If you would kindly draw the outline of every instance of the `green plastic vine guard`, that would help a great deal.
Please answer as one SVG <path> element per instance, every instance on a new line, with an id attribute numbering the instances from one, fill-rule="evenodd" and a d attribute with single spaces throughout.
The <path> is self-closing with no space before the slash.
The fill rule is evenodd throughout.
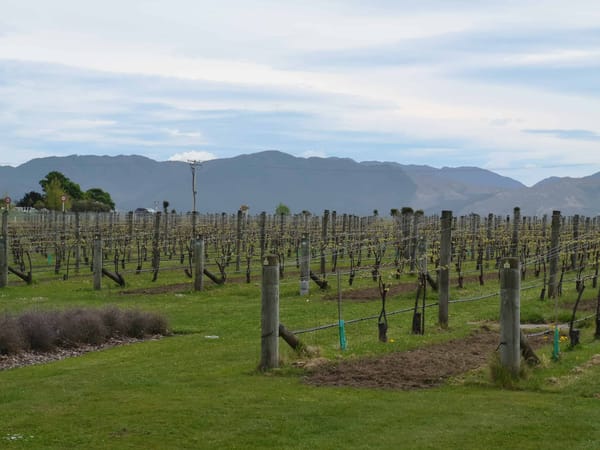
<path id="1" fill-rule="evenodd" d="M 345 350 L 347 345 L 345 330 L 345 324 L 344 320 L 339 320 L 339 332 L 340 346 L 341 350 Z"/>
<path id="2" fill-rule="evenodd" d="M 552 357 L 555 361 L 559 359 L 559 352 L 560 354 L 559 347 L 559 340 L 560 342 L 559 330 L 558 326 L 555 326 L 554 332 L 553 347 L 553 352 Z"/>

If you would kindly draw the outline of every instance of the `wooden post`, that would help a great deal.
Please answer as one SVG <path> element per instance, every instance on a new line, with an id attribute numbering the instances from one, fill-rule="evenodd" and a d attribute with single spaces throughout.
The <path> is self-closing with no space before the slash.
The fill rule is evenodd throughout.
<path id="1" fill-rule="evenodd" d="M 260 370 L 266 370 L 278 367 L 279 357 L 278 351 L 279 317 L 279 274 L 278 259 L 277 255 L 268 255 L 263 259 L 262 279 L 261 302 L 261 353 Z"/>
<path id="2" fill-rule="evenodd" d="M 101 290 L 102 280 L 102 267 L 103 263 L 102 246 L 102 242 L 101 237 L 97 236 L 94 240 L 93 263 L 93 286 L 94 290 Z"/>
<path id="3" fill-rule="evenodd" d="M 492 231 L 494 216 L 491 212 L 490 214 L 489 212 L 487 220 L 486 233 L 486 261 L 489 261 L 491 259 L 492 251 L 492 242 L 493 236 Z"/>
<path id="4" fill-rule="evenodd" d="M 412 232 L 410 240 L 410 272 L 414 273 L 416 268 L 418 264 L 417 257 L 417 248 L 419 237 L 419 226 L 421 213 L 415 212 L 413 214 L 413 219 Z"/>
<path id="5" fill-rule="evenodd" d="M 241 249 L 242 233 L 242 217 L 243 213 L 241 209 L 237 210 L 236 223 L 236 259 L 235 268 L 236 274 L 240 272 L 241 259 L 241 255 L 242 247 Z"/>
<path id="6" fill-rule="evenodd" d="M 520 352 L 520 287 L 521 275 L 519 258 L 513 257 L 502 259 L 502 266 L 500 270 L 500 298 L 501 302 L 500 309 L 500 358 L 502 366 L 509 370 L 515 378 L 519 374 L 521 353 Z"/>
<path id="7" fill-rule="evenodd" d="M 113 252 L 114 238 L 113 230 L 114 224 L 114 212 L 109 212 L 108 214 L 109 222 L 108 233 L 109 237 L 108 242 L 108 248 L 109 252 Z"/>
<path id="8" fill-rule="evenodd" d="M 81 235 L 80 216 L 79 212 L 75 212 L 75 242 L 76 240 L 75 247 L 75 270 L 76 274 L 79 274 L 81 261 Z"/>
<path id="9" fill-rule="evenodd" d="M 449 273 L 451 249 L 452 211 L 442 210 L 441 225 L 440 267 L 438 292 L 439 298 L 439 308 L 438 319 L 439 323 L 442 328 L 447 328 L 448 324 L 449 281 Z"/>
<path id="10" fill-rule="evenodd" d="M 260 213 L 259 222 L 259 236 L 260 254 L 261 260 L 263 259 L 265 254 L 266 240 L 266 212 L 264 211 Z"/>
<path id="11" fill-rule="evenodd" d="M 576 213 L 573 218 L 573 226 L 572 224 L 573 232 L 573 240 L 571 258 L 571 266 L 574 271 L 579 269 L 578 265 L 579 239 L 579 232 L 580 216 Z"/>
<path id="12" fill-rule="evenodd" d="M 555 210 L 552 215 L 551 226 L 551 243 L 549 253 L 550 258 L 549 261 L 548 297 L 553 298 L 557 297 L 558 281 L 558 270 L 560 254 L 560 247 L 561 213 Z"/>
<path id="13" fill-rule="evenodd" d="M 0 287 L 6 287 L 8 282 L 8 215 L 8 210 L 4 210 L 2 214 L 2 218 L 0 238 Z"/>
<path id="14" fill-rule="evenodd" d="M 197 212 L 194 208 L 194 211 L 192 211 L 192 242 L 197 236 Z"/>
<path id="15" fill-rule="evenodd" d="M 325 250 L 327 246 L 328 242 L 328 229 L 329 217 L 330 211 L 325 208 L 322 220 L 322 239 L 320 249 L 320 268 L 321 276 L 323 280 L 326 278 L 326 263 Z"/>
<path id="16" fill-rule="evenodd" d="M 303 233 L 300 244 L 300 296 L 309 295 L 310 257 L 310 243 L 308 233 Z"/>
<path id="17" fill-rule="evenodd" d="M 195 269 L 194 278 L 194 291 L 203 291 L 204 284 L 203 280 L 204 264 L 205 253 L 204 246 L 204 239 L 200 236 L 195 240 L 194 245 L 194 265 Z"/>
<path id="18" fill-rule="evenodd" d="M 164 229 L 163 234 L 163 254 L 167 254 L 168 252 L 168 228 L 169 230 L 168 224 L 169 220 L 168 219 L 169 215 L 168 211 L 168 207 L 166 207 L 163 212 L 164 214 L 164 218 L 163 225 Z"/>
<path id="19" fill-rule="evenodd" d="M 519 257 L 519 238 L 520 216 L 520 208 L 515 206 L 513 217 L 513 227 L 511 245 L 511 257 Z"/>
<path id="20" fill-rule="evenodd" d="M 154 229 L 152 243 L 152 257 L 153 281 L 157 279 L 160 263 L 160 249 L 159 245 L 160 235 L 160 231 L 161 213 L 159 210 L 155 215 Z"/>

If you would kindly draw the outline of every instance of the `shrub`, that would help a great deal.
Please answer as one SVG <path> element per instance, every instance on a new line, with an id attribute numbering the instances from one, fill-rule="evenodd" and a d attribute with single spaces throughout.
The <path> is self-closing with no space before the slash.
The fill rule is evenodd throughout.
<path id="1" fill-rule="evenodd" d="M 126 326 L 126 336 L 137 338 L 142 338 L 147 335 L 163 334 L 167 334 L 167 324 L 166 319 L 156 314 L 144 312 L 137 310 L 130 310 L 124 313 L 124 319 Z"/>
<path id="2" fill-rule="evenodd" d="M 146 333 L 150 335 L 169 335 L 168 327 L 168 323 L 165 317 L 161 316 L 157 314 L 149 313 L 145 313 L 147 322 L 146 327 Z"/>
<path id="3" fill-rule="evenodd" d="M 122 311 L 115 306 L 108 306 L 101 310 L 100 311 L 100 315 L 109 335 L 113 337 L 122 336 L 126 335 L 127 328 L 125 322 L 124 315 L 123 311 Z"/>
<path id="4" fill-rule="evenodd" d="M 108 331 L 98 311 L 78 309 L 67 311 L 60 315 L 58 327 L 59 332 L 58 337 L 60 345 L 65 347 L 74 346 L 81 343 L 96 345 L 104 343 L 108 339 L 109 335 Z"/>
<path id="5" fill-rule="evenodd" d="M 27 312 L 19 317 L 18 322 L 27 348 L 32 350 L 43 351 L 50 351 L 55 347 L 58 340 L 57 325 L 57 313 L 49 312 Z"/>
<path id="6" fill-rule="evenodd" d="M 168 334 L 168 324 L 165 318 L 157 314 L 133 310 L 123 311 L 114 306 L 110 306 L 100 310 L 84 309 L 74 309 L 61 312 L 27 312 L 18 317 L 8 315 L 0 316 L 0 354 L 12 354 L 27 350 L 42 351 L 52 351 L 56 346 L 65 347 L 74 347 L 80 344 L 88 344 L 97 345 L 105 342 L 112 337 L 125 336 L 137 338 L 142 338 L 148 335 Z"/>
<path id="7" fill-rule="evenodd" d="M 0 354 L 11 354 L 18 353 L 24 349 L 25 343 L 18 321 L 15 317 L 9 315 L 0 316 Z"/>

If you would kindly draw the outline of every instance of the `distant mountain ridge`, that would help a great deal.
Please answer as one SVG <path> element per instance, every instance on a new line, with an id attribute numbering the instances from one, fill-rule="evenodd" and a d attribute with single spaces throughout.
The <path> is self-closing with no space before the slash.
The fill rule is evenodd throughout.
<path id="1" fill-rule="evenodd" d="M 201 212 L 235 212 L 242 204 L 249 205 L 251 213 L 272 212 L 279 203 L 287 204 L 293 213 L 305 210 L 318 214 L 327 209 L 350 214 L 367 215 L 378 209 L 379 215 L 389 215 L 390 209 L 408 206 L 432 214 L 449 208 L 457 215 L 473 213 L 510 214 L 515 206 L 520 206 L 523 215 L 544 215 L 557 208 L 564 214 L 581 214 L 592 216 L 600 214 L 600 173 L 584 178 L 549 178 L 529 188 L 517 181 L 477 167 L 435 167 L 373 161 L 357 162 L 348 158 L 302 158 L 272 150 L 207 161 L 196 168 L 197 209 Z M 0 195 L 9 195 L 16 201 L 32 190 L 40 192 L 39 181 L 50 171 L 57 170 L 81 185 L 83 191 L 96 186 L 110 193 L 118 210 L 127 211 L 140 207 L 161 208 L 164 200 L 170 201 L 170 208 L 182 212 L 192 210 L 192 180 L 190 166 L 184 162 L 167 161 L 159 162 L 139 155 L 101 156 L 72 156 L 34 159 L 17 167 L 0 166 Z"/>

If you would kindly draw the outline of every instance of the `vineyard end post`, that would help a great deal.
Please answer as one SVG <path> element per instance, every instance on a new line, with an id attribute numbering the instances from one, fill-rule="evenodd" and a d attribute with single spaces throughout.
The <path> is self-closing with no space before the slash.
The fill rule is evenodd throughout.
<path id="1" fill-rule="evenodd" d="M 521 279 L 519 258 L 511 257 L 502 260 L 500 272 L 500 345 L 499 345 L 501 365 L 512 373 L 515 377 L 519 375 L 521 354 L 520 351 L 520 283 Z"/>
<path id="2" fill-rule="evenodd" d="M 263 259 L 262 274 L 261 305 L 261 358 L 259 368 L 263 371 L 270 369 L 277 368 L 279 363 L 279 349 L 278 345 L 279 331 L 279 264 L 277 255 L 268 255 Z"/>

